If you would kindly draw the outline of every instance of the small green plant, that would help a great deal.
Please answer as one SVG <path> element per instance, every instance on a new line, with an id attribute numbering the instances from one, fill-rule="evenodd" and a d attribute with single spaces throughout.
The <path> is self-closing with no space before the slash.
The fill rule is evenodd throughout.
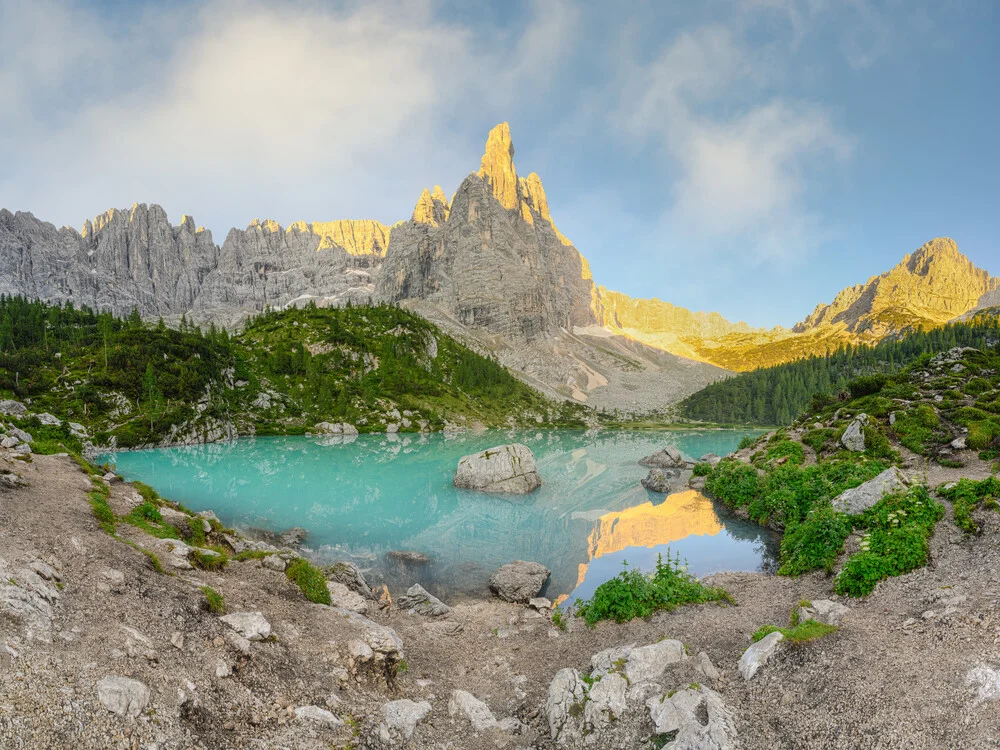
<path id="1" fill-rule="evenodd" d="M 200 588 L 205 598 L 204 606 L 210 613 L 219 615 L 224 614 L 226 610 L 226 606 L 224 598 L 218 591 L 207 585 Z"/>
<path id="2" fill-rule="evenodd" d="M 88 493 L 88 500 L 92 508 L 94 515 L 102 530 L 111 535 L 115 535 L 115 524 L 116 520 L 114 512 L 108 502 L 110 491 L 108 487 L 102 484 L 98 484 L 95 488 Z"/>
<path id="3" fill-rule="evenodd" d="M 591 626 L 602 620 L 611 620 L 621 623 L 639 617 L 648 617 L 657 611 L 670 610 L 682 605 L 718 601 L 733 602 L 732 598 L 725 590 L 715 587 L 707 587 L 688 573 L 678 558 L 671 558 L 668 551 L 666 562 L 660 554 L 654 573 L 646 574 L 636 569 L 628 570 L 627 562 L 623 562 L 624 572 L 598 586 L 592 598 L 577 602 L 577 613 Z"/>
<path id="4" fill-rule="evenodd" d="M 228 564 L 228 557 L 224 554 L 213 550 L 209 551 L 194 547 L 191 552 L 188 558 L 191 563 L 196 567 L 205 570 L 221 570 Z"/>
<path id="5" fill-rule="evenodd" d="M 567 625 L 564 614 L 557 608 L 553 608 L 551 616 L 551 620 L 554 626 L 564 632 L 567 630 Z"/>
<path id="6" fill-rule="evenodd" d="M 753 634 L 752 641 L 756 643 L 769 634 L 775 632 L 781 632 L 785 640 L 792 643 L 802 643 L 812 641 L 823 637 L 837 631 L 838 627 L 810 619 L 802 622 L 794 622 L 788 627 L 780 627 L 771 625 L 763 626 Z"/>
<path id="7" fill-rule="evenodd" d="M 751 448 L 756 444 L 758 437 L 749 435 L 742 438 L 738 445 L 738 450 L 743 450 Z"/>
<path id="8" fill-rule="evenodd" d="M 131 483 L 133 487 L 146 502 L 159 505 L 160 496 L 154 488 L 140 481 L 135 481 Z"/>
<path id="9" fill-rule="evenodd" d="M 704 477 L 710 475 L 712 472 L 712 468 L 711 464 L 707 463 L 697 463 L 693 469 L 693 476 L 698 477 Z"/>
<path id="10" fill-rule="evenodd" d="M 285 572 L 289 580 L 296 583 L 306 598 L 315 603 L 331 605 L 331 597 L 326 585 L 326 579 L 321 570 L 303 558 L 295 558 L 288 566 Z"/>
<path id="11" fill-rule="evenodd" d="M 830 573 L 835 561 L 851 531 L 851 524 L 844 515 L 833 510 L 831 504 L 827 503 L 815 508 L 808 513 L 804 521 L 786 527 L 786 532 L 781 543 L 781 553 L 782 565 L 778 571 L 780 575 L 795 576 L 812 570 L 823 569 Z"/>

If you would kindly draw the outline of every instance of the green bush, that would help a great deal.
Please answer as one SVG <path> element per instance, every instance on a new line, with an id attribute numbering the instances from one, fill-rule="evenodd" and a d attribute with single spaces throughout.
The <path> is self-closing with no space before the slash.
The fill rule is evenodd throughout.
<path id="1" fill-rule="evenodd" d="M 713 467 L 708 463 L 697 463 L 693 469 L 693 476 L 698 477 L 707 477 L 712 473 Z"/>
<path id="2" fill-rule="evenodd" d="M 929 552 L 929 538 L 944 509 L 932 500 L 925 487 L 917 487 L 903 493 L 886 497 L 862 515 L 860 522 L 869 530 L 862 542 L 861 550 L 850 558 L 835 580 L 835 593 L 856 597 L 867 596 L 878 582 L 888 577 L 901 575 L 926 564 Z"/>
<path id="3" fill-rule="evenodd" d="M 742 508 L 747 506 L 759 496 L 761 490 L 759 477 L 755 468 L 742 463 L 734 459 L 723 459 L 715 468 L 709 476 L 706 482 L 706 489 L 711 495 L 732 508 Z"/>
<path id="4" fill-rule="evenodd" d="M 308 600 L 317 603 L 331 605 L 331 597 L 326 585 L 326 579 L 321 570 L 303 558 L 297 558 L 289 563 L 285 571 L 288 578 L 297 585 Z"/>
<path id="5" fill-rule="evenodd" d="M 212 554 L 199 548 L 195 547 L 189 556 L 190 562 L 196 567 L 205 570 L 221 570 L 228 564 L 228 557 L 217 550 L 212 550 L 217 554 Z"/>
<path id="6" fill-rule="evenodd" d="M 802 436 L 802 442 L 810 447 L 815 451 L 817 455 L 821 454 L 824 447 L 828 441 L 832 439 L 836 432 L 833 428 L 816 428 L 808 431 Z"/>
<path id="7" fill-rule="evenodd" d="M 749 435 L 742 438 L 738 445 L 738 449 L 741 450 L 752 448 L 756 443 L 759 437 Z"/>
<path id="8" fill-rule="evenodd" d="M 859 398 L 880 392 L 888 382 L 887 376 L 880 374 L 875 375 L 861 376 L 852 380 L 847 384 L 847 388 L 850 393 L 852 398 Z"/>
<path id="9" fill-rule="evenodd" d="M 577 612 L 590 626 L 602 620 L 611 620 L 621 623 L 640 617 L 648 617 L 657 611 L 670 610 L 682 605 L 702 603 L 712 601 L 732 601 L 730 595 L 721 588 L 707 587 L 687 572 L 677 559 L 670 559 L 669 552 L 666 561 L 660 555 L 653 573 L 645 574 L 638 570 L 625 568 L 618 576 L 599 585 L 591 598 L 577 603 Z"/>
<path id="10" fill-rule="evenodd" d="M 832 506 L 827 503 L 820 505 L 809 512 L 803 522 L 787 527 L 781 543 L 781 558 L 782 564 L 778 572 L 782 575 L 793 576 L 818 569 L 832 571 L 836 558 L 843 548 L 844 543 L 851 532 L 851 524 L 844 515 L 833 510 Z"/>
<path id="11" fill-rule="evenodd" d="M 787 457 L 787 463 L 794 465 L 801 465 L 804 461 L 805 457 L 803 448 L 801 443 L 791 440 L 786 439 L 769 446 L 766 455 L 768 461 L 776 461 Z"/>
<path id="12" fill-rule="evenodd" d="M 973 377 L 965 385 L 963 389 L 965 393 L 973 396 L 977 396 L 988 391 L 992 390 L 989 381 L 981 377 Z"/>

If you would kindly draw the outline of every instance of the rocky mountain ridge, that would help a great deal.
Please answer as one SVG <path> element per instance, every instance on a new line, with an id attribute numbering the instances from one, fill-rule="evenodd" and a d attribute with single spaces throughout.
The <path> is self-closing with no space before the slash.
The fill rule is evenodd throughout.
<path id="1" fill-rule="evenodd" d="M 609 407 L 643 410 L 663 406 L 724 375 L 718 368 L 745 370 L 827 351 L 846 343 L 872 342 L 913 327 L 941 324 L 976 307 L 981 296 L 997 292 L 1000 281 L 972 265 L 949 239 L 934 239 L 892 270 L 841 292 L 830 305 L 821 305 L 794 328 L 757 329 L 712 313 L 693 312 L 656 299 L 635 299 L 595 284 L 588 262 L 555 225 L 539 175 L 518 176 L 509 126 L 504 122 L 490 131 L 478 171 L 469 174 L 449 201 L 440 186 L 421 192 L 410 219 L 390 226 L 369 219 L 281 225 L 272 220 L 254 220 L 246 229 L 231 229 L 220 247 L 187 215 L 174 227 L 160 206 L 136 204 L 128 211 L 111 210 L 85 223 L 81 232 L 48 224 L 27 213 L 0 210 L 0 291 L 55 302 L 67 301 L 124 314 L 136 308 L 145 317 L 180 318 L 235 326 L 259 310 L 316 302 L 320 306 L 392 300 L 413 308 L 472 346 L 497 357 L 543 390 Z"/>

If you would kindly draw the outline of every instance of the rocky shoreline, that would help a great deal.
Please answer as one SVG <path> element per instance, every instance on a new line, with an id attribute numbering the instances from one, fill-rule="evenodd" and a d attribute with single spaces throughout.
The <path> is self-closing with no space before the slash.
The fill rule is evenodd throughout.
<path id="1" fill-rule="evenodd" d="M 283 571 L 298 556 L 251 545 L 221 570 L 191 566 L 185 547 L 120 523 L 116 538 L 101 530 L 86 495 L 106 480 L 86 475 L 68 456 L 34 456 L 29 464 L 2 450 L 4 467 L 27 483 L 0 493 L 0 537 L 4 562 L 0 673 L 0 739 L 26 747 L 353 747 L 357 748 L 490 747 L 670 747 L 989 747 L 1000 726 L 988 703 L 997 694 L 995 588 L 1000 572 L 997 513 L 982 513 L 983 534 L 969 539 L 944 519 L 933 537 L 932 566 L 884 582 L 864 601 L 830 596 L 830 579 L 819 573 L 793 579 L 755 574 L 725 574 L 712 577 L 732 594 L 738 606 L 693 606 L 622 625 L 601 622 L 593 630 L 571 616 L 556 624 L 544 603 L 516 604 L 497 599 L 450 605 L 413 589 L 390 604 L 363 596 L 367 614 L 309 601 Z M 837 630 L 816 643 L 766 642 L 773 653 L 745 680 L 751 634 L 766 625 L 782 626 L 799 603 L 835 600 L 849 609 Z M 134 510 L 134 489 L 109 479 L 108 500 L 118 517 Z M 223 598 L 226 614 L 211 611 L 204 587 Z M 166 572 L 157 573 L 150 552 Z"/>

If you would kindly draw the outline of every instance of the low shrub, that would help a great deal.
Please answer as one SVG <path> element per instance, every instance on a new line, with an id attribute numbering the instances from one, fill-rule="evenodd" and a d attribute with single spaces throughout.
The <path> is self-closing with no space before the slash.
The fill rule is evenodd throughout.
<path id="1" fill-rule="evenodd" d="M 734 459 L 723 459 L 715 468 L 709 476 L 706 482 L 706 490 L 713 496 L 725 504 L 734 508 L 742 508 L 748 506 L 761 493 L 760 479 L 755 468 L 742 463 Z"/>
<path id="2" fill-rule="evenodd" d="M 851 397 L 855 399 L 874 394 L 880 392 L 888 382 L 888 378 L 882 374 L 861 376 L 852 380 L 847 384 L 847 388 L 850 393 Z"/>
<path id="3" fill-rule="evenodd" d="M 831 572 L 836 559 L 852 529 L 851 524 L 845 515 L 835 511 L 828 502 L 811 510 L 803 521 L 787 528 L 781 543 L 781 556 L 782 564 L 778 572 L 781 575 L 793 576 L 814 570 L 821 569 Z"/>
<path id="4" fill-rule="evenodd" d="M 859 597 L 868 595 L 878 582 L 888 577 L 901 575 L 926 564 L 929 552 L 929 539 L 936 523 L 943 514 L 944 507 L 932 500 L 926 488 L 917 486 L 905 492 L 885 497 L 857 520 L 868 531 L 861 544 L 861 550 L 848 560 L 836 579 L 834 588 L 837 594 Z"/>
<path id="5" fill-rule="evenodd" d="M 801 465 L 804 461 L 805 457 L 803 448 L 801 443 L 791 440 L 786 439 L 769 446 L 766 455 L 768 461 L 775 462 L 783 458 L 787 458 L 786 463 L 794 465 Z"/>
<path id="6" fill-rule="evenodd" d="M 640 617 L 650 617 L 655 611 L 671 610 L 682 605 L 719 601 L 733 602 L 731 597 L 723 588 L 707 587 L 688 573 L 680 563 L 679 558 L 671 559 L 668 552 L 666 560 L 659 556 L 654 573 L 646 574 L 636 569 L 629 570 L 626 562 L 624 571 L 616 577 L 599 585 L 591 598 L 577 603 L 577 613 L 591 626 L 602 620 L 611 620 L 621 623 Z"/>
<path id="7" fill-rule="evenodd" d="M 808 431 L 802 436 L 802 442 L 810 447 L 819 455 L 828 441 L 835 435 L 836 431 L 831 428 L 816 428 Z"/>
<path id="8" fill-rule="evenodd" d="M 711 464 L 707 463 L 697 463 L 693 469 L 693 476 L 698 477 L 706 477 L 712 473 L 712 468 Z"/>
<path id="9" fill-rule="evenodd" d="M 966 533 L 978 533 L 980 528 L 973 518 L 973 511 L 980 507 L 994 504 L 1000 497 L 1000 481 L 993 476 L 981 481 L 962 479 L 956 484 L 948 489 L 940 488 L 938 493 L 953 503 L 953 516 L 956 525 Z"/>

